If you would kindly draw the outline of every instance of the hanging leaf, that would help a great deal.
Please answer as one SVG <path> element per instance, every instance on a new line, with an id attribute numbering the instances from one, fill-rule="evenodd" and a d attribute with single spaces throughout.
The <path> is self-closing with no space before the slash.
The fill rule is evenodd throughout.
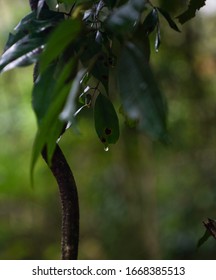
<path id="1" fill-rule="evenodd" d="M 49 33 L 54 26 L 60 22 L 64 18 L 62 13 L 54 12 L 47 9 L 41 11 L 42 18 L 37 18 L 36 12 L 31 13 L 22 19 L 15 29 L 13 34 L 10 33 L 8 40 L 6 44 L 4 52 L 0 60 L 0 72 L 3 72 L 19 66 L 26 66 L 36 62 L 46 43 Z M 43 18 L 45 15 L 47 18 Z"/>
<path id="2" fill-rule="evenodd" d="M 158 19 L 158 13 L 156 8 L 155 8 L 150 11 L 150 12 L 146 17 L 143 23 L 144 31 L 147 35 L 148 35 L 153 32 L 158 24 L 159 17 Z"/>
<path id="3" fill-rule="evenodd" d="M 33 91 L 33 106 L 35 110 L 36 114 L 38 118 L 38 130 L 35 139 L 32 153 L 31 168 L 31 177 L 32 179 L 34 167 L 39 156 L 41 152 L 45 145 L 47 145 L 48 155 L 48 161 L 50 162 L 54 150 L 55 144 L 61 133 L 65 123 L 60 120 L 59 116 L 66 101 L 68 95 L 70 91 L 72 79 L 71 75 L 74 71 L 75 63 L 72 58 L 63 68 L 59 68 L 58 64 L 54 65 L 53 64 L 53 69 L 49 68 L 38 77 L 38 80 L 35 85 L 35 89 Z M 40 110 L 40 105 L 43 99 L 49 104 L 44 105 Z M 52 90 L 47 90 L 50 84 Z M 46 85 L 45 78 L 49 79 Z"/>
<path id="4" fill-rule="evenodd" d="M 26 66 L 36 62 L 38 58 L 39 55 L 43 49 L 44 43 L 45 43 L 45 39 L 42 33 L 38 35 L 37 34 L 33 35 L 27 35 L 10 47 L 3 53 L 0 59 L 0 72 L 4 72 L 12 69 L 19 66 Z"/>
<path id="5" fill-rule="evenodd" d="M 76 37 L 80 30 L 80 24 L 78 20 L 76 19 L 70 19 L 62 22 L 52 33 L 48 40 L 46 48 L 41 57 L 40 63 L 40 67 L 41 71 L 44 71 L 48 65 L 62 53 Z"/>
<path id="6" fill-rule="evenodd" d="M 105 146 L 106 147 L 110 144 L 116 143 L 119 138 L 119 123 L 117 114 L 112 103 L 107 97 L 100 93 L 97 97 L 94 108 L 94 114 L 95 128 L 97 133 L 100 140 Z"/>
<path id="7" fill-rule="evenodd" d="M 171 17 L 168 12 L 161 8 L 157 7 L 157 9 L 166 20 L 171 28 L 178 32 L 181 32 L 178 27 L 176 23 L 175 23 Z"/>
<path id="8" fill-rule="evenodd" d="M 137 46 L 132 43 L 127 43 L 122 51 L 118 66 L 118 74 L 119 88 L 124 111 L 132 120 L 138 120 L 138 127 L 143 130 L 154 139 L 159 139 L 165 142 L 167 141 L 166 116 L 167 112 L 166 104 L 152 73 L 151 69 L 144 56 Z"/>
<path id="9" fill-rule="evenodd" d="M 132 2 L 128 2 L 117 9 L 109 16 L 105 23 L 105 26 L 111 31 L 118 34 L 121 33 L 127 33 L 133 31 L 137 22 L 138 21 L 141 14 L 141 12 L 134 7 L 131 3 Z"/>
<path id="10" fill-rule="evenodd" d="M 188 9 L 177 17 L 180 23 L 183 24 L 192 18 L 195 17 L 197 10 L 199 10 L 201 8 L 205 5 L 206 0 L 190 0 L 188 7 Z"/>
<path id="11" fill-rule="evenodd" d="M 74 114 L 76 110 L 76 106 L 75 106 L 77 94 L 78 94 L 81 86 L 81 81 L 86 72 L 86 70 L 82 69 L 77 74 L 74 80 L 73 79 L 72 87 L 71 87 L 69 95 L 63 110 L 60 115 L 60 119 L 61 119 L 67 122 L 73 122 L 74 118 Z"/>
<path id="12" fill-rule="evenodd" d="M 97 59 L 92 68 L 91 73 L 96 79 L 102 83 L 105 89 L 107 94 L 108 94 L 109 75 L 109 65 L 108 56 L 105 52 L 101 52 Z"/>

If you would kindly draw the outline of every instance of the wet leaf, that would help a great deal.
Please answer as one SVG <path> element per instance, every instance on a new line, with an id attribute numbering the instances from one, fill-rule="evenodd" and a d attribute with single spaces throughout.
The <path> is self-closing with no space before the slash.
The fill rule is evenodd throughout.
<path id="1" fill-rule="evenodd" d="M 95 104 L 94 110 L 94 114 L 95 128 L 97 133 L 100 140 L 105 146 L 106 147 L 110 144 L 116 143 L 119 138 L 119 124 L 118 117 L 116 113 L 115 109 L 111 101 L 105 96 L 100 93 L 97 97 Z"/>

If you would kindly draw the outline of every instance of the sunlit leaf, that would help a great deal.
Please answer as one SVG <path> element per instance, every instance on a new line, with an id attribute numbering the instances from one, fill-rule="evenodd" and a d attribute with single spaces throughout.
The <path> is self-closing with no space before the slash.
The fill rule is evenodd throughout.
<path id="1" fill-rule="evenodd" d="M 94 114 L 95 128 L 99 138 L 102 143 L 107 147 L 109 143 L 110 144 L 116 143 L 119 137 L 119 123 L 117 114 L 112 103 L 107 97 L 100 93 L 97 97 L 95 104 L 94 110 Z"/>
<path id="2" fill-rule="evenodd" d="M 167 111 L 164 99 L 158 87 L 151 70 L 144 56 L 137 46 L 129 42 L 122 51 L 118 66 L 118 72 L 119 88 L 122 102 L 125 113 L 127 113 L 130 118 L 138 121 L 138 127 L 155 139 L 159 139 L 162 141 L 167 141 L 166 117 Z"/>

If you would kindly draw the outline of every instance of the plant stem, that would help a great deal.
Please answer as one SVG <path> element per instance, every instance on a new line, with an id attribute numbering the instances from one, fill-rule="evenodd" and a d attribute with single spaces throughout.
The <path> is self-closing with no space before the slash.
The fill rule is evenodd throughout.
<path id="1" fill-rule="evenodd" d="M 78 256 L 79 230 L 79 209 L 78 196 L 76 184 L 71 170 L 59 146 L 57 144 L 55 150 L 49 167 L 57 181 L 59 188 L 60 195 L 62 207 L 62 239 L 61 243 L 62 249 L 62 260 L 76 260 Z M 46 148 L 43 148 L 42 155 L 48 165 Z"/>

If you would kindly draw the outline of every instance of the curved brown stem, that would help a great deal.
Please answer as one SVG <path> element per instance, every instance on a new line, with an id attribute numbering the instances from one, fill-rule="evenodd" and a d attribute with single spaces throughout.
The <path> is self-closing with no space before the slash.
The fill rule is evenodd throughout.
<path id="1" fill-rule="evenodd" d="M 78 255 L 79 231 L 79 211 L 78 196 L 76 184 L 71 170 L 59 146 L 57 144 L 55 150 L 49 167 L 57 181 L 59 188 L 60 195 L 62 207 L 62 243 L 61 241 L 62 249 L 62 259 L 65 260 L 77 259 Z M 42 156 L 48 165 L 46 149 L 45 147 L 42 152 Z"/>

